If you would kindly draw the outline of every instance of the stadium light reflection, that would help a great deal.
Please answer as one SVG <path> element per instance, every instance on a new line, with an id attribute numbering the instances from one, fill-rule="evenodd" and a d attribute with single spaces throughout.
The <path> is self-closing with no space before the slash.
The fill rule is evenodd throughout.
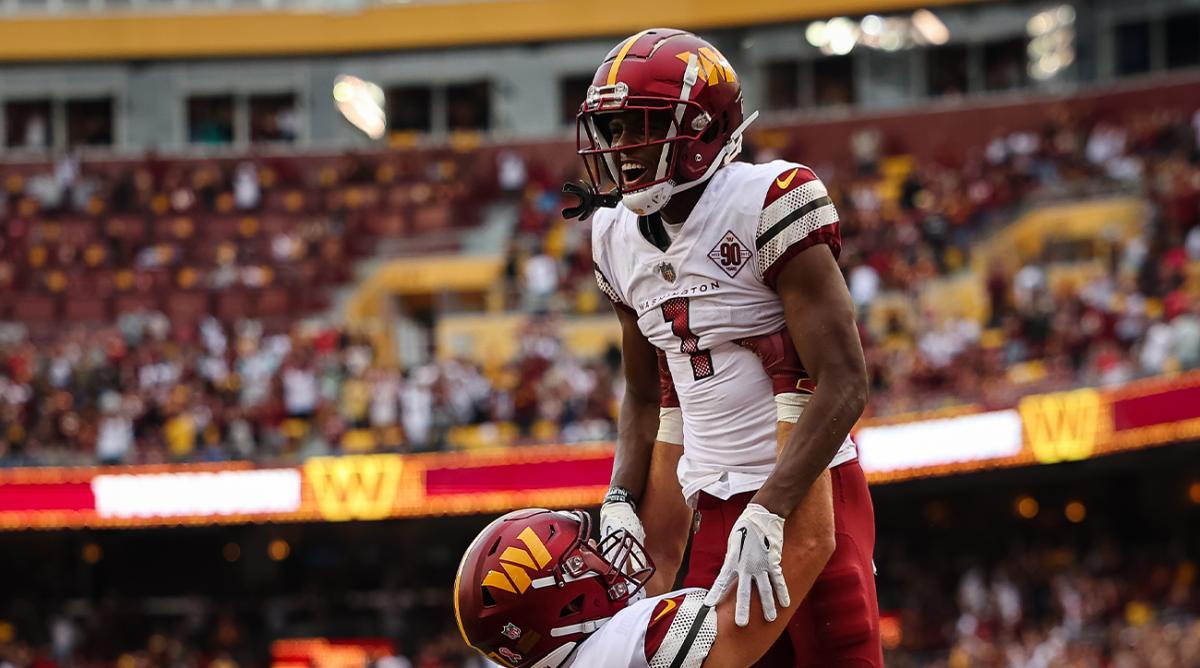
<path id="1" fill-rule="evenodd" d="M 858 45 L 889 52 L 924 45 L 943 45 L 949 41 L 950 32 L 945 23 L 930 10 L 919 9 L 909 16 L 896 16 L 884 17 L 874 14 L 867 15 L 858 22 L 846 17 L 835 17 L 825 21 L 815 21 L 809 24 L 805 31 L 805 40 L 826 55 L 847 55 Z"/>
<path id="2" fill-rule="evenodd" d="M 340 113 L 353 125 L 372 139 L 379 139 L 384 135 L 387 123 L 385 109 L 385 98 L 382 89 L 376 84 L 348 74 L 342 74 L 337 76 L 331 94 Z"/>
<path id="3" fill-rule="evenodd" d="M 1074 39 L 1075 35 L 1074 26 L 1076 15 L 1075 10 L 1069 5 L 1062 5 L 1056 8 L 1043 11 L 1031 16 L 1026 25 L 1026 32 L 1030 39 L 1027 49 L 1029 75 L 1036 80 L 1043 81 L 1052 79 L 1071 65 L 1075 58 Z"/>

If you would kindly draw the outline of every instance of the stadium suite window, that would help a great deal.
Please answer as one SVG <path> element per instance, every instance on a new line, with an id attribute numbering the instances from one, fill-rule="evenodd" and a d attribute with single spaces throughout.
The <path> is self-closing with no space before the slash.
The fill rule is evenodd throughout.
<path id="1" fill-rule="evenodd" d="M 389 129 L 393 131 L 429 133 L 432 129 L 432 87 L 424 85 L 390 87 L 385 93 L 385 102 Z"/>
<path id="2" fill-rule="evenodd" d="M 587 90 L 591 84 L 593 76 L 589 74 L 582 74 L 568 76 L 561 78 L 559 83 L 560 97 L 561 120 L 564 125 L 571 126 L 575 125 L 578 111 L 586 96 Z"/>
<path id="3" fill-rule="evenodd" d="M 800 62 L 795 60 L 769 62 L 766 66 L 767 95 L 766 102 L 766 110 L 785 110 L 796 109 L 801 106 L 800 93 Z"/>
<path id="4" fill-rule="evenodd" d="M 948 45 L 929 48 L 925 54 L 928 87 L 927 94 L 936 97 L 951 95 L 962 95 L 968 92 L 968 48 L 964 45 Z"/>
<path id="5" fill-rule="evenodd" d="M 219 145 L 232 143 L 234 136 L 234 99 L 232 95 L 214 95 L 189 97 L 187 101 L 187 114 L 188 142 L 195 144 Z"/>
<path id="6" fill-rule="evenodd" d="M 1149 21 L 1137 21 L 1119 25 L 1115 27 L 1116 57 L 1115 70 L 1118 75 L 1130 75 L 1149 72 L 1151 63 L 1151 27 Z M 1192 34 L 1192 39 L 1196 40 L 1196 35 Z"/>
<path id="7" fill-rule="evenodd" d="M 79 100 L 70 100 L 66 101 L 67 141 L 69 147 L 84 146 L 111 146 L 113 142 L 114 100 L 110 96 L 106 98 Z"/>
<path id="8" fill-rule="evenodd" d="M 452 131 L 469 130 L 486 130 L 490 128 L 490 102 L 491 86 L 488 81 L 450 85 L 446 88 L 446 96 L 447 128 Z"/>
<path id="9" fill-rule="evenodd" d="M 250 140 L 255 143 L 276 142 L 289 143 L 295 141 L 298 135 L 297 96 L 293 93 L 282 93 L 278 94 L 254 95 L 249 96 L 250 126 Z"/>
<path id="10" fill-rule="evenodd" d="M 14 149 L 41 150 L 49 149 L 53 143 L 51 112 L 52 106 L 50 100 L 26 100 L 24 101 L 11 101 L 5 104 L 5 146 Z"/>
<path id="11" fill-rule="evenodd" d="M 1200 12 L 1171 16 L 1166 19 L 1166 55 L 1168 68 L 1179 68 L 1200 65 Z"/>
<path id="12" fill-rule="evenodd" d="M 814 100 L 817 107 L 830 106 L 852 105 L 856 103 L 854 72 L 852 56 L 837 56 L 824 58 L 815 61 L 813 66 L 814 86 Z"/>
<path id="13" fill-rule="evenodd" d="M 984 82 L 986 91 L 1000 91 L 1020 88 L 1028 85 L 1028 40 L 1025 36 L 985 44 L 983 48 Z"/>

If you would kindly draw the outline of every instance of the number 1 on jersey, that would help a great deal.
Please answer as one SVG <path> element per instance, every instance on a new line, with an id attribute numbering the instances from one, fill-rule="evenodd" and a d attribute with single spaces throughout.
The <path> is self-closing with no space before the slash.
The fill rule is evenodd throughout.
<path id="1" fill-rule="evenodd" d="M 699 348 L 699 337 L 690 330 L 689 317 L 689 299 L 685 297 L 676 297 L 663 302 L 660 307 L 665 321 L 671 324 L 673 334 L 681 339 L 680 351 L 689 355 L 694 378 L 698 380 L 712 376 L 714 372 L 713 362 L 710 352 Z"/>

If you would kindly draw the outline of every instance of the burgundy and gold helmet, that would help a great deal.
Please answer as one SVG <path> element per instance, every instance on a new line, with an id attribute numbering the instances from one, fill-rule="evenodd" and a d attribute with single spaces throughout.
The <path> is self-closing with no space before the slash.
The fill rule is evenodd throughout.
<path id="1" fill-rule="evenodd" d="M 673 29 L 648 29 L 631 36 L 610 51 L 596 73 L 577 116 L 577 146 L 594 189 L 603 190 L 606 179 L 612 181 L 625 206 L 642 216 L 661 209 L 672 195 L 704 182 L 740 152 L 742 132 L 758 114 L 743 118 L 742 93 L 738 77 L 725 57 L 710 43 L 690 33 Z M 644 128 L 665 128 L 665 137 L 647 137 L 643 144 L 614 148 L 604 115 L 631 110 L 644 112 Z M 661 146 L 657 165 L 645 166 L 650 172 L 627 184 L 621 168 L 621 152 L 653 145 Z"/>
<path id="2" fill-rule="evenodd" d="M 496 663 L 517 668 L 554 668 L 562 663 L 580 642 L 629 604 L 655 571 L 641 544 L 624 530 L 616 531 L 598 545 L 590 539 L 591 519 L 585 512 L 526 509 L 512 512 L 495 520 L 477 536 L 465 553 L 456 576 L 454 595 L 455 612 L 460 632 L 468 644 Z"/>

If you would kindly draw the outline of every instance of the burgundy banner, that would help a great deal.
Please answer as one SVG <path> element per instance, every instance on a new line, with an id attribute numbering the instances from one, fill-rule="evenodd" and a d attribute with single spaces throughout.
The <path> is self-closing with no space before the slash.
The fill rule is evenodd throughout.
<path id="1" fill-rule="evenodd" d="M 541 489 L 553 489 L 598 486 L 606 487 L 610 478 L 612 462 L 611 452 L 590 458 L 559 461 L 544 461 L 530 464 L 522 463 L 466 466 L 459 468 L 430 468 L 425 471 L 425 493 L 431 497 L 449 495 L 497 492 L 526 492 Z"/>
<path id="2" fill-rule="evenodd" d="M 1182 382 L 1174 383 L 1158 388 L 1153 385 L 1147 387 L 1147 393 L 1122 399 L 1122 395 L 1131 394 L 1129 390 L 1115 392 L 1111 405 L 1114 432 L 1144 427 L 1175 423 L 1200 418 L 1200 385 L 1194 377 L 1185 377 Z"/>

